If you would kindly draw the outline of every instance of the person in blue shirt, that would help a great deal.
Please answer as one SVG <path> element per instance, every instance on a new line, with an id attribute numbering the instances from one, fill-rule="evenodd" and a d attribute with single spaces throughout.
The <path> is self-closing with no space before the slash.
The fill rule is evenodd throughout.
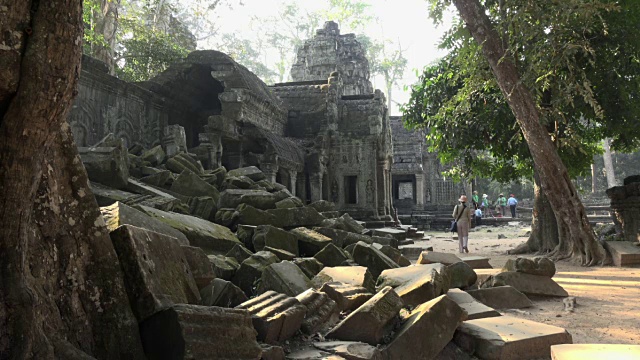
<path id="1" fill-rule="evenodd" d="M 510 194 L 510 198 L 507 200 L 507 204 L 509 205 L 511 212 L 512 218 L 516 218 L 516 206 L 518 202 L 515 198 L 515 196 L 514 194 Z"/>
<path id="2" fill-rule="evenodd" d="M 482 212 L 479 208 L 475 210 L 475 221 L 476 226 L 480 226 L 481 225 L 482 213 Z"/>

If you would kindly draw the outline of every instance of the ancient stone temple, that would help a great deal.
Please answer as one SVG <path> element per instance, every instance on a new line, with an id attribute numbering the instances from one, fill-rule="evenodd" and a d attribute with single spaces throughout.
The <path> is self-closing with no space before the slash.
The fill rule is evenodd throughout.
<path id="1" fill-rule="evenodd" d="M 294 81 L 269 87 L 254 74 L 225 54 L 215 51 L 197 51 L 149 81 L 131 85 L 107 74 L 105 66 L 92 59 L 84 58 L 80 83 L 80 91 L 69 118 L 78 146 L 91 146 L 110 133 L 123 140 L 126 146 L 140 145 L 146 148 L 160 145 L 168 155 L 183 147 L 196 156 L 206 170 L 223 166 L 228 170 L 253 165 L 259 167 L 270 180 L 285 185 L 291 193 L 308 202 L 324 199 L 334 202 L 339 209 L 361 219 L 389 220 L 392 209 L 391 167 L 392 163 L 391 127 L 384 93 L 373 89 L 369 77 L 369 67 L 363 47 L 356 41 L 353 34 L 341 35 L 336 23 L 328 22 L 301 47 L 291 71 Z"/>

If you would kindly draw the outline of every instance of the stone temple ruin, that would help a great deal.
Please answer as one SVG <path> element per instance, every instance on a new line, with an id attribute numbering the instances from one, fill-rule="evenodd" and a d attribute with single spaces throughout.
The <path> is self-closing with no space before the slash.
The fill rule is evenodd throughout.
<path id="1" fill-rule="evenodd" d="M 78 146 L 83 147 L 94 145 L 110 132 L 128 147 L 138 145 L 150 149 L 160 144 L 170 157 L 180 149 L 196 155 L 206 170 L 224 166 L 227 170 L 256 165 L 273 181 L 286 186 L 291 193 L 307 203 L 323 199 L 334 202 L 340 210 L 362 220 L 390 220 L 394 203 L 398 204 L 401 212 L 441 204 L 452 205 L 457 197 L 450 182 L 439 180 L 437 159 L 424 151 L 423 138 L 407 136 L 399 118 L 389 116 L 384 94 L 372 87 L 365 51 L 352 34 L 341 35 L 335 22 L 328 23 L 300 48 L 291 70 L 292 82 L 267 86 L 259 78 L 225 54 L 215 51 L 197 51 L 149 81 L 133 84 L 124 82 L 107 74 L 101 63 L 88 58 L 84 58 L 79 93 L 69 118 Z M 392 137 L 392 131 L 402 135 Z M 415 163 L 407 163 L 410 157 Z"/>

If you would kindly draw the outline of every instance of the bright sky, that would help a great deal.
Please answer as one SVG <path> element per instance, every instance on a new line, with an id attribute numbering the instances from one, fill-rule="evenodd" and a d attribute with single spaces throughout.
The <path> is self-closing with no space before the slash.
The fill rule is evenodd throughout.
<path id="1" fill-rule="evenodd" d="M 371 13 L 380 19 L 379 24 L 373 23 L 363 32 L 372 38 L 381 40 L 386 38 L 400 43 L 408 60 L 408 64 L 405 76 L 393 92 L 393 101 L 403 103 L 409 99 L 409 91 L 403 91 L 404 85 L 409 85 L 417 82 L 416 69 L 421 69 L 445 54 L 436 47 L 446 27 L 441 25 L 438 29 L 428 17 L 428 2 L 424 0 L 367 0 L 372 6 Z M 255 38 L 255 29 L 250 29 L 249 24 L 252 16 L 266 17 L 276 15 L 284 0 L 242 0 L 245 6 L 236 6 L 232 8 L 220 7 L 216 11 L 221 32 L 229 33 L 234 32 L 241 38 Z M 312 11 L 318 8 L 318 1 L 308 0 L 300 0 L 299 5 Z M 381 79 L 371 79 L 376 88 L 381 88 L 384 92 L 384 83 Z M 394 104 L 391 111 L 392 115 L 399 114 L 398 107 Z"/>

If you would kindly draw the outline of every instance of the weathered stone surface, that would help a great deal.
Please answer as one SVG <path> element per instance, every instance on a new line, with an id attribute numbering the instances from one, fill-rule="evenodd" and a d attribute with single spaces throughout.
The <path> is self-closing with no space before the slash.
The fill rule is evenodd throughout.
<path id="1" fill-rule="evenodd" d="M 346 231 L 358 234 L 362 234 L 366 229 L 356 221 L 347 213 L 345 213 L 340 217 L 336 219 L 328 219 L 322 222 L 321 227 L 325 227 L 337 229 Z"/>
<path id="2" fill-rule="evenodd" d="M 292 263 L 296 264 L 308 278 L 312 279 L 323 269 L 324 265 L 316 259 L 312 257 L 305 258 L 295 258 Z"/>
<path id="3" fill-rule="evenodd" d="M 321 215 L 328 219 L 334 219 L 339 217 L 340 215 L 341 214 L 337 211 L 326 211 L 324 212 L 320 212 Z"/>
<path id="4" fill-rule="evenodd" d="M 215 220 L 215 215 L 217 212 L 216 204 L 213 198 L 209 197 L 192 197 L 188 199 L 187 203 L 189 210 L 188 209 L 189 214 L 206 220 L 213 221 Z"/>
<path id="5" fill-rule="evenodd" d="M 226 189 L 248 189 L 252 188 L 255 184 L 251 179 L 245 176 L 227 176 L 224 180 L 224 185 Z"/>
<path id="6" fill-rule="evenodd" d="M 309 279 L 295 264 L 290 261 L 282 261 L 282 262 L 271 264 L 265 267 L 262 273 L 260 284 L 258 288 L 259 294 L 270 290 L 288 295 L 294 297 L 312 287 L 311 281 Z"/>
<path id="7" fill-rule="evenodd" d="M 480 256 L 468 256 L 460 259 L 473 269 L 490 269 L 494 268 L 490 265 L 489 260 L 489 258 Z"/>
<path id="8" fill-rule="evenodd" d="M 314 342 L 313 345 L 320 350 L 343 357 L 343 358 L 351 360 L 383 360 L 380 350 L 375 347 L 365 343 L 360 342 L 338 341 L 328 341 L 326 342 Z"/>
<path id="9" fill-rule="evenodd" d="M 358 242 L 353 251 L 353 259 L 359 264 L 368 268 L 375 279 L 385 270 L 400 267 L 396 263 L 380 251 L 371 245 L 362 242 Z"/>
<path id="10" fill-rule="evenodd" d="M 186 170 L 192 171 L 194 173 L 198 175 L 203 175 L 204 171 L 201 164 L 197 162 L 197 160 L 185 153 L 180 153 L 168 159 L 165 164 L 167 169 L 175 173 L 179 174 Z"/>
<path id="11" fill-rule="evenodd" d="M 256 332 L 252 326 L 251 318 L 248 311 L 244 310 L 205 306 L 179 304 L 156 314 L 145 321 L 139 326 L 144 349 L 148 359 L 201 359 L 205 360 L 222 359 L 259 359 L 262 351 L 256 340 Z"/>
<path id="12" fill-rule="evenodd" d="M 499 269 L 477 269 L 473 271 L 475 271 L 478 277 L 476 284 L 479 287 L 491 277 L 491 276 L 496 275 L 502 271 Z"/>
<path id="13" fill-rule="evenodd" d="M 157 312 L 162 310 L 176 303 L 189 303 L 196 304 L 200 302 L 199 292 L 184 254 L 177 241 L 173 238 L 129 225 L 124 225 L 110 233 L 111 238 L 123 271 L 127 293 L 135 316 L 140 322 Z"/>
<path id="14" fill-rule="evenodd" d="M 263 247 L 263 251 L 267 251 L 272 253 L 277 256 L 279 260 L 289 260 L 287 261 L 293 260 L 296 256 L 296 255 L 285 250 L 280 249 L 267 246 Z"/>
<path id="15" fill-rule="evenodd" d="M 304 333 L 311 335 L 324 329 L 329 327 L 338 322 L 340 311 L 336 304 L 326 293 L 317 291 L 313 289 L 309 289 L 296 296 L 296 299 L 308 309 L 302 324 L 301 329 Z"/>
<path id="16" fill-rule="evenodd" d="M 605 247 L 611 254 L 613 262 L 615 266 L 624 267 L 635 267 L 640 265 L 640 248 L 637 241 L 633 242 L 629 241 L 605 241 L 604 243 Z M 631 221 L 636 221 L 640 222 L 640 220 L 627 215 L 628 218 L 626 224 L 626 228 L 632 228 Z M 625 236 L 630 233 L 629 229 L 625 229 Z M 640 233 L 638 239 L 640 242 Z"/>
<path id="17" fill-rule="evenodd" d="M 265 251 L 261 251 L 252 255 L 241 263 L 240 267 L 236 272 L 231 281 L 240 288 L 249 296 L 253 295 L 257 284 L 257 280 L 261 279 L 263 270 L 270 265 L 278 262 L 279 260 L 274 254 Z"/>
<path id="18" fill-rule="evenodd" d="M 171 186 L 171 191 L 183 195 L 191 197 L 211 197 L 217 205 L 221 196 L 221 195 L 216 188 L 203 180 L 193 172 L 189 170 L 185 170 L 174 180 Z M 219 206 L 216 208 L 222 208 L 227 206 Z"/>
<path id="19" fill-rule="evenodd" d="M 87 148 L 79 147 L 78 152 L 84 165 L 90 180 L 117 189 L 124 189 L 128 183 L 129 171 L 127 149 L 119 147 L 95 147 Z"/>
<path id="20" fill-rule="evenodd" d="M 351 232 L 347 232 L 347 235 L 344 241 L 344 247 L 346 247 L 353 244 L 353 245 L 358 243 L 359 242 L 363 242 L 367 244 L 373 244 L 373 240 L 370 236 Z"/>
<path id="21" fill-rule="evenodd" d="M 99 208 L 110 232 L 123 225 L 131 225 L 173 237 L 177 239 L 180 245 L 186 245 L 190 244 L 187 238 L 183 233 L 160 221 L 140 211 L 126 205 L 120 202 L 117 202 L 112 205 Z"/>
<path id="22" fill-rule="evenodd" d="M 451 340 L 439 354 L 432 359 L 436 360 L 474 360 L 470 355 L 465 352 L 452 341 Z"/>
<path id="23" fill-rule="evenodd" d="M 382 342 L 384 336 L 388 335 L 399 320 L 398 316 L 400 310 L 404 305 L 402 300 L 391 287 L 386 287 L 353 312 L 327 333 L 326 337 L 336 339 L 350 341 L 359 341 L 367 343 L 374 346 Z"/>
<path id="24" fill-rule="evenodd" d="M 243 243 L 246 248 L 253 252 L 257 251 L 254 249 L 252 241 L 257 226 L 247 225 L 238 225 L 236 235 L 241 242 Z"/>
<path id="25" fill-rule="evenodd" d="M 321 250 L 321 251 L 313 256 L 324 265 L 330 267 L 343 265 L 343 263 L 351 258 L 350 254 L 346 251 L 342 249 L 337 247 L 334 244 L 330 243 Z"/>
<path id="26" fill-rule="evenodd" d="M 236 209 L 220 209 L 216 212 L 214 221 L 215 223 L 226 227 L 230 229 L 237 229 L 236 223 L 238 222 L 240 214 Z"/>
<path id="27" fill-rule="evenodd" d="M 452 288 L 447 292 L 446 296 L 454 301 L 463 309 L 467 312 L 467 319 L 470 320 L 489 317 L 502 316 L 498 311 L 483 304 L 467 293 L 459 289 Z"/>
<path id="28" fill-rule="evenodd" d="M 498 274 L 491 276 L 482 284 L 482 288 L 501 286 L 508 285 L 513 287 L 526 295 L 546 296 L 565 297 L 569 294 L 559 285 L 549 277 L 517 272 L 502 272 Z"/>
<path id="29" fill-rule="evenodd" d="M 231 280 L 240 266 L 240 263 L 235 260 L 237 259 L 219 255 L 209 255 L 208 258 L 211 267 L 216 277 L 226 280 Z"/>
<path id="30" fill-rule="evenodd" d="M 308 205 L 314 208 L 319 212 L 327 212 L 336 211 L 336 206 L 334 203 L 324 200 L 319 200 L 312 203 Z"/>
<path id="31" fill-rule="evenodd" d="M 141 195 L 130 192 L 125 191 L 112 188 L 105 185 L 100 184 L 96 182 L 90 182 L 90 188 L 97 202 L 100 207 L 109 206 L 116 202 L 120 202 L 131 205 L 136 204 L 147 199 Z"/>
<path id="32" fill-rule="evenodd" d="M 342 356 L 334 355 L 328 352 L 312 347 L 312 345 L 307 345 L 302 348 L 291 352 L 286 357 L 287 360 L 346 360 Z"/>
<path id="33" fill-rule="evenodd" d="M 298 240 L 296 235 L 282 229 L 269 225 L 260 225 L 255 229 L 252 241 L 253 247 L 256 251 L 261 251 L 266 246 L 287 251 L 291 253 L 296 257 L 299 253 L 299 247 Z"/>
<path id="34" fill-rule="evenodd" d="M 383 245 L 387 245 L 393 248 L 397 249 L 398 247 L 398 240 L 392 237 L 384 236 L 386 237 L 374 236 L 376 235 L 370 237 L 373 243 L 375 243 Z"/>
<path id="35" fill-rule="evenodd" d="M 331 228 L 319 227 L 314 227 L 313 230 L 327 237 L 331 238 L 333 244 L 342 249 L 345 245 L 345 241 L 350 233 L 345 231 Z"/>
<path id="36" fill-rule="evenodd" d="M 359 307 L 371 298 L 373 295 L 370 291 L 363 287 L 348 284 L 344 284 L 340 282 L 330 282 L 323 284 L 320 290 L 325 293 L 334 301 L 335 301 L 340 311 L 352 311 Z"/>
<path id="37" fill-rule="evenodd" d="M 397 240 L 403 240 L 405 239 L 407 235 L 407 231 L 402 229 L 392 228 L 382 228 L 378 229 L 374 229 L 372 234 L 373 236 L 382 237 L 387 237 L 389 236 Z"/>
<path id="38" fill-rule="evenodd" d="M 398 249 L 401 251 L 402 255 L 409 259 L 410 260 L 418 260 L 423 251 L 433 251 L 433 247 L 427 247 L 411 245 L 399 245 Z"/>
<path id="39" fill-rule="evenodd" d="M 443 253 L 431 251 L 423 251 L 418 259 L 417 264 L 427 264 L 440 263 L 446 265 L 450 265 L 462 261 L 460 258 L 453 254 L 447 253 Z"/>
<path id="40" fill-rule="evenodd" d="M 235 244 L 242 244 L 229 229 L 223 226 L 196 217 L 163 211 L 143 206 L 139 206 L 140 210 L 149 215 L 180 231 L 188 238 L 191 245 L 200 247 L 208 251 L 227 253 Z"/>
<path id="41" fill-rule="evenodd" d="M 519 257 L 516 259 L 508 259 L 502 270 L 502 271 L 519 272 L 535 275 L 553 277 L 556 271 L 555 265 L 552 261 L 545 257 L 537 257 L 532 259 Z"/>
<path id="42" fill-rule="evenodd" d="M 495 287 L 472 290 L 467 290 L 468 294 L 472 296 L 482 303 L 492 308 L 499 309 L 518 309 L 530 307 L 534 305 L 528 297 L 513 287 L 509 286 L 499 286 Z"/>
<path id="43" fill-rule="evenodd" d="M 237 223 L 247 225 L 256 225 L 254 226 L 269 224 L 276 226 L 280 225 L 283 221 L 278 221 L 277 216 L 268 212 L 258 209 L 246 204 L 240 204 L 236 210 L 237 214 Z M 287 209 L 281 209 L 284 210 L 289 210 Z"/>
<path id="44" fill-rule="evenodd" d="M 383 245 L 373 242 L 373 246 L 379 250 L 388 257 L 401 267 L 411 266 L 411 262 L 403 256 L 399 250 L 388 245 Z"/>
<path id="45" fill-rule="evenodd" d="M 298 245 L 299 249 L 301 255 L 308 256 L 313 256 L 322 250 L 326 246 L 332 243 L 331 239 L 321 234 L 309 229 L 303 227 L 299 227 L 290 231 L 291 235 L 292 233 L 298 241 Z"/>
<path id="46" fill-rule="evenodd" d="M 274 209 L 277 201 L 275 196 L 271 193 L 260 190 L 236 189 L 229 189 L 220 193 L 218 205 L 219 208 L 236 208 L 241 204 L 246 204 L 261 210 Z"/>
<path id="47" fill-rule="evenodd" d="M 180 246 L 184 254 L 198 289 L 201 289 L 209 284 L 216 276 L 212 267 L 209 259 L 203 250 L 199 247 L 185 246 Z"/>
<path id="48" fill-rule="evenodd" d="M 267 210 L 267 213 L 275 217 L 275 221 L 273 225 L 283 228 L 309 227 L 318 226 L 325 218 L 313 208 L 306 206 L 302 207 L 285 209 L 277 209 Z"/>
<path id="49" fill-rule="evenodd" d="M 550 357 L 550 349 L 552 345 L 572 343 L 571 335 L 564 329 L 549 325 L 509 316 L 500 316 L 467 321 L 460 325 L 454 336 L 454 341 L 464 350 L 482 359 L 497 360 L 520 359 L 524 360 Z"/>
<path id="50" fill-rule="evenodd" d="M 166 155 L 161 145 L 159 145 L 143 152 L 141 156 L 142 160 L 147 162 L 154 166 L 158 165 L 164 162 Z"/>
<path id="51" fill-rule="evenodd" d="M 245 302 L 237 307 L 239 309 L 247 309 L 251 315 L 254 328 L 257 330 L 259 340 L 269 344 L 277 343 L 288 339 L 294 335 L 300 328 L 306 314 L 306 307 L 299 302 L 296 298 L 277 293 L 273 291 L 269 291 L 261 295 Z"/>
<path id="52" fill-rule="evenodd" d="M 304 205 L 300 199 L 295 197 L 291 197 L 279 201 L 275 204 L 276 208 L 280 209 L 283 208 L 295 208 L 304 206 Z"/>
<path id="53" fill-rule="evenodd" d="M 230 282 L 222 279 L 216 278 L 211 281 L 208 285 L 200 289 L 201 302 L 200 304 L 205 306 L 234 307 L 248 300 L 246 294 L 239 288 Z"/>
<path id="54" fill-rule="evenodd" d="M 149 185 L 157 186 L 161 187 L 164 186 L 171 177 L 171 172 L 167 170 L 162 170 L 158 172 L 157 173 L 146 176 L 143 177 L 139 179 L 140 181 Z"/>
<path id="55" fill-rule="evenodd" d="M 238 263 L 242 262 L 253 254 L 253 252 L 252 252 L 243 246 L 238 244 L 237 244 L 224 256 L 229 257 L 231 257 L 236 259 Z"/>
<path id="56" fill-rule="evenodd" d="M 387 286 L 394 288 L 396 292 L 403 300 L 406 305 L 416 306 L 446 293 L 449 288 L 449 281 L 446 274 L 442 275 L 446 270 L 438 264 L 433 264 L 429 265 L 417 265 L 387 270 L 383 271 L 377 281 L 377 289 L 381 289 Z"/>
<path id="57" fill-rule="evenodd" d="M 368 290 L 373 293 L 375 292 L 375 280 L 366 267 L 360 266 L 342 266 L 338 267 L 325 267 L 311 280 L 315 288 L 321 288 L 324 283 L 333 282 L 340 282 L 346 284 L 364 287 Z"/>
<path id="58" fill-rule="evenodd" d="M 284 360 L 286 359 L 284 350 L 282 347 L 278 346 L 274 346 L 265 344 L 261 344 L 262 350 L 261 360 Z"/>
<path id="59" fill-rule="evenodd" d="M 449 341 L 453 338 L 455 330 L 464 319 L 465 313 L 455 302 L 445 296 L 441 296 L 428 302 L 422 304 L 412 311 L 400 329 L 396 331 L 392 340 L 382 351 L 385 359 L 429 359 L 434 357 L 443 350 Z"/>
<path id="60" fill-rule="evenodd" d="M 477 279 L 477 275 L 473 269 L 469 265 L 464 262 L 458 262 L 447 266 L 447 267 L 450 278 L 450 288 L 465 288 L 470 286 L 476 283 Z"/>
<path id="61" fill-rule="evenodd" d="M 227 176 L 236 177 L 245 176 L 256 182 L 265 179 L 265 175 L 261 170 L 254 166 L 245 167 L 231 170 L 227 173 Z"/>
<path id="62" fill-rule="evenodd" d="M 600 359 L 631 360 L 635 360 L 640 359 L 640 345 L 618 344 L 565 344 L 561 345 L 551 345 L 551 360 L 596 360 Z"/>

